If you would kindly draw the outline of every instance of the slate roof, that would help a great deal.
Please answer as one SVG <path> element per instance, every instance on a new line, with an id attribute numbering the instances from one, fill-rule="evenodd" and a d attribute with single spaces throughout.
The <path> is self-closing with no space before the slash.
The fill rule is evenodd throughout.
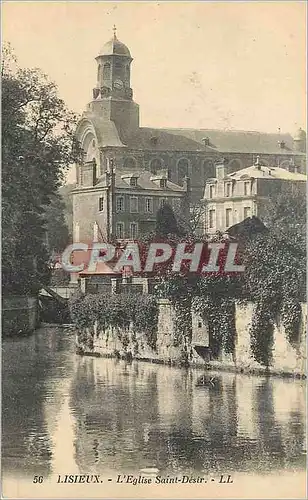
<path id="1" fill-rule="evenodd" d="M 162 150 L 169 151 L 204 151 L 203 143 L 200 143 L 188 137 L 175 134 L 166 130 L 145 127 L 141 127 L 126 139 L 125 144 L 132 149 L 138 149 L 145 150 L 143 149 L 162 151 Z"/>
<path id="2" fill-rule="evenodd" d="M 295 181 L 300 181 L 304 182 L 307 181 L 307 175 L 300 173 L 289 171 L 285 169 L 278 167 L 270 167 L 259 165 L 259 169 L 257 165 L 254 165 L 237 171 L 233 173 L 228 174 L 228 177 L 238 180 L 245 177 L 251 178 L 274 179 L 286 180 Z"/>
<path id="3" fill-rule="evenodd" d="M 121 142 L 117 129 L 113 121 L 109 121 L 86 111 L 84 118 L 89 119 L 93 124 L 95 128 L 100 146 L 128 147 L 128 149 L 158 151 L 209 152 L 219 155 L 230 153 L 265 154 L 273 154 L 281 156 L 293 154 L 305 156 L 305 153 L 300 153 L 294 150 L 294 141 L 291 134 L 266 133 L 254 131 L 222 130 L 208 129 L 163 129 L 157 128 L 141 127 L 126 137 L 125 142 Z M 205 145 L 203 141 L 207 137 L 209 145 Z M 280 143 L 284 143 L 284 148 L 280 147 Z"/>
<path id="4" fill-rule="evenodd" d="M 171 134 L 192 140 L 196 144 L 201 145 L 203 150 L 205 149 L 202 139 L 209 138 L 209 146 L 218 152 L 225 153 L 252 153 L 275 154 L 283 155 L 288 154 L 293 151 L 293 137 L 289 134 L 267 133 L 252 131 L 226 130 L 204 129 L 160 129 Z M 285 148 L 283 149 L 280 147 L 279 142 L 285 142 Z"/>
<path id="5" fill-rule="evenodd" d="M 117 55 L 131 57 L 130 51 L 129 50 L 127 46 L 119 40 L 118 40 L 116 36 L 114 35 L 112 39 L 105 43 L 99 53 L 100 56 L 111 55 Z"/>
<path id="6" fill-rule="evenodd" d="M 167 180 L 167 188 L 161 188 L 159 182 L 152 181 L 153 174 L 148 171 L 133 171 L 135 172 L 127 171 L 116 171 L 116 175 L 115 184 L 116 189 L 130 189 L 135 191 L 138 190 L 152 190 L 160 192 L 172 191 L 173 192 L 184 193 L 186 192 L 185 188 Z M 137 186 L 130 186 L 128 178 L 126 182 L 126 180 L 122 179 L 122 175 L 129 174 L 133 174 L 139 176 L 137 180 Z M 99 181 L 94 187 L 106 187 L 106 175 L 104 174 Z"/>

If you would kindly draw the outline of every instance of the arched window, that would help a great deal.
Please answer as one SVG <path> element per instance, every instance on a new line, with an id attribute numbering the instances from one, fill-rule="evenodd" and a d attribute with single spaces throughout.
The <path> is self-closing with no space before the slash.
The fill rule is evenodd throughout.
<path id="1" fill-rule="evenodd" d="M 99 83 L 101 81 L 102 73 L 102 67 L 100 63 L 98 66 L 98 75 L 97 79 Z"/>
<path id="2" fill-rule="evenodd" d="M 212 160 L 208 159 L 203 162 L 203 173 L 202 175 L 203 179 L 202 180 L 204 186 L 206 181 L 209 178 L 214 178 L 216 175 L 216 171 L 214 163 Z"/>
<path id="3" fill-rule="evenodd" d="M 122 64 L 118 62 L 116 62 L 115 65 L 114 69 L 115 75 L 116 76 L 121 76 L 122 68 Z"/>
<path id="4" fill-rule="evenodd" d="M 106 80 L 110 79 L 110 63 L 108 62 L 104 64 L 103 69 L 103 79 L 108 79 Z"/>
<path id="5" fill-rule="evenodd" d="M 156 175 L 158 171 L 159 170 L 163 168 L 163 163 L 161 159 L 157 158 L 156 158 L 152 160 L 150 164 L 150 170 L 152 174 Z"/>
<path id="6" fill-rule="evenodd" d="M 128 157 L 124 159 L 123 166 L 124 169 L 131 170 L 136 168 L 136 162 L 135 158 L 131 157 Z"/>
<path id="7" fill-rule="evenodd" d="M 178 181 L 179 185 L 182 185 L 185 177 L 188 176 L 189 172 L 189 163 L 187 159 L 180 159 L 177 164 L 178 176 Z"/>
<path id="8" fill-rule="evenodd" d="M 130 67 L 131 66 L 127 65 L 125 67 L 125 76 L 126 80 L 128 80 L 129 82 L 130 76 Z"/>

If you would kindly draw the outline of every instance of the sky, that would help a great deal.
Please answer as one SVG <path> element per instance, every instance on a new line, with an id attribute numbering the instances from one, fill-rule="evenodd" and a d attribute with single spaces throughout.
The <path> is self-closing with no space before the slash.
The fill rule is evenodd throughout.
<path id="1" fill-rule="evenodd" d="M 2 38 L 13 45 L 20 67 L 40 67 L 58 85 L 61 96 L 72 110 L 81 113 L 91 99 L 96 80 L 96 57 L 101 47 L 113 36 L 112 27 L 116 24 L 118 38 L 128 46 L 134 59 L 132 65 L 132 84 L 135 100 L 140 106 L 141 126 L 254 130 L 269 132 L 293 132 L 300 127 L 306 128 L 306 3 L 294 1 L 286 2 L 139 2 L 10 2 L 2 2 Z"/>

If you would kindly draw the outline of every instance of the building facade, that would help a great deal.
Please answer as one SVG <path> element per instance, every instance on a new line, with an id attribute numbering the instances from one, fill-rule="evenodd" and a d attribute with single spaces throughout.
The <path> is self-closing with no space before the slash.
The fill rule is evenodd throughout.
<path id="1" fill-rule="evenodd" d="M 204 219 L 204 233 L 212 234 L 218 231 L 223 232 L 231 226 L 240 222 L 249 217 L 256 216 L 262 219 L 266 205 L 266 201 L 271 197 L 281 192 L 284 186 L 295 185 L 301 188 L 305 193 L 307 176 L 299 172 L 293 161 L 289 162 L 288 168 L 274 167 L 270 167 L 264 164 L 258 157 L 255 164 L 251 166 L 232 173 L 227 173 L 226 166 L 223 164 L 216 166 L 216 177 L 207 180 L 204 195 L 203 203 L 205 204 Z"/>
<path id="2" fill-rule="evenodd" d="M 247 131 L 200 129 L 157 129 L 140 126 L 139 115 L 139 106 L 133 101 L 133 90 L 131 86 L 131 70 L 132 58 L 129 50 L 114 34 L 113 38 L 105 44 L 96 58 L 97 66 L 97 80 L 93 92 L 92 99 L 77 126 L 76 135 L 84 152 L 84 161 L 76 166 L 77 187 L 73 194 L 74 204 L 74 220 L 75 232 L 80 239 L 88 237 L 89 228 L 99 217 L 101 230 L 107 231 L 107 222 L 99 209 L 98 198 L 104 190 L 104 177 L 112 160 L 117 175 L 136 173 L 141 181 L 143 173 L 154 177 L 162 171 L 166 172 L 170 189 L 179 192 L 178 187 L 184 187 L 186 176 L 190 179 L 192 204 L 200 203 L 207 179 L 215 177 L 215 166 L 223 157 L 226 170 L 231 173 L 252 165 L 258 155 L 262 155 L 262 162 L 269 167 L 287 168 L 291 158 L 299 171 L 305 171 L 306 134 L 302 129 L 293 137 L 289 134 L 270 134 Z M 132 196 L 132 186 L 117 185 L 123 191 L 125 212 L 130 225 L 135 223 L 128 208 L 127 197 Z M 157 197 L 153 196 L 153 211 L 157 205 Z M 153 217 L 150 211 L 142 223 L 148 218 L 150 223 Z M 130 231 L 124 220 L 124 234 Z M 149 198 L 153 195 L 149 186 Z M 145 199 L 140 202 L 142 206 L 146 203 Z M 115 206 L 111 206 L 114 214 Z"/>
<path id="3" fill-rule="evenodd" d="M 190 201 L 190 188 L 188 178 L 184 180 L 184 186 L 178 186 L 169 180 L 166 172 L 161 171 L 155 175 L 148 171 L 123 171 L 116 169 L 101 176 L 94 186 L 87 186 L 77 187 L 73 194 L 74 234 L 74 241 L 86 241 L 90 242 L 107 241 L 114 235 L 118 240 L 135 239 L 144 234 L 155 230 L 156 213 L 163 204 L 169 204 L 173 209 L 175 213 L 183 214 L 184 218 L 188 217 Z"/>

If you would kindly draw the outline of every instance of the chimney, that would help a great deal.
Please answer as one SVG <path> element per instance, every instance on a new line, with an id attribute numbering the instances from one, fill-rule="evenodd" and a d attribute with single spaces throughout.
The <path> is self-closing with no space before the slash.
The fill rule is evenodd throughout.
<path id="1" fill-rule="evenodd" d="M 186 192 L 190 197 L 191 189 L 191 181 L 189 177 L 185 176 L 183 180 L 183 186 Z"/>
<path id="2" fill-rule="evenodd" d="M 150 139 L 150 141 L 152 145 L 152 146 L 156 146 L 158 142 L 158 137 L 154 136 L 153 135 Z"/>
<path id="3" fill-rule="evenodd" d="M 220 180 L 224 179 L 225 178 L 227 173 L 226 171 L 226 167 L 224 162 L 223 162 L 216 165 L 216 178 Z"/>
<path id="4" fill-rule="evenodd" d="M 206 137 L 202 138 L 202 140 L 204 147 L 208 146 L 210 145 L 210 141 L 209 137 Z"/>
<path id="5" fill-rule="evenodd" d="M 261 166 L 259 154 L 256 159 L 255 165 L 258 170 L 261 170 Z"/>

